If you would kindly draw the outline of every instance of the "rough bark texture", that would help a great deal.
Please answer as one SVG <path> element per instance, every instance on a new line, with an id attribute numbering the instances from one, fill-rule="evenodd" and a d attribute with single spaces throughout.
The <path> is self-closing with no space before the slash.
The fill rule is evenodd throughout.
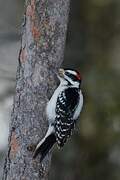
<path id="1" fill-rule="evenodd" d="M 39 159 L 33 160 L 32 157 L 32 152 L 28 150 L 28 147 L 33 144 L 38 142 L 44 135 L 46 131 L 47 127 L 47 120 L 45 116 L 45 110 L 46 104 L 52 93 L 55 87 L 55 72 L 61 64 L 63 59 L 63 55 L 65 40 L 67 26 L 69 7 L 69 0 L 26 0 L 25 7 L 24 22 L 22 26 L 22 35 L 21 48 L 19 56 L 19 63 L 17 72 L 16 87 L 16 92 L 11 120 L 8 151 L 6 157 L 3 175 L 3 180 L 36 180 L 40 179 L 44 180 L 48 178 L 48 172 L 50 164 L 51 155 L 49 154 L 45 159 L 41 165 Z"/>

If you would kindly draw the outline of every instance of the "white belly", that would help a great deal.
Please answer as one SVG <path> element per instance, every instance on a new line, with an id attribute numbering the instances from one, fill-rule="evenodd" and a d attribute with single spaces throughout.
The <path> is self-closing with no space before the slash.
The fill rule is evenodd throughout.
<path id="1" fill-rule="evenodd" d="M 46 113 L 48 118 L 48 120 L 50 123 L 54 123 L 54 122 L 56 115 L 55 111 L 56 107 L 57 98 L 60 93 L 65 89 L 67 88 L 64 86 L 63 87 L 59 86 L 55 91 L 47 105 L 46 109 Z"/>

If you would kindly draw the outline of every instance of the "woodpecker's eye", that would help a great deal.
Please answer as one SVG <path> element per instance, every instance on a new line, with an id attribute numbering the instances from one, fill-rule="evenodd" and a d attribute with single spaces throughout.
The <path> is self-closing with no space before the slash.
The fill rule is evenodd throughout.
<path id="1" fill-rule="evenodd" d="M 69 72 L 65 72 L 66 77 L 67 76 L 70 76 L 70 73 Z"/>

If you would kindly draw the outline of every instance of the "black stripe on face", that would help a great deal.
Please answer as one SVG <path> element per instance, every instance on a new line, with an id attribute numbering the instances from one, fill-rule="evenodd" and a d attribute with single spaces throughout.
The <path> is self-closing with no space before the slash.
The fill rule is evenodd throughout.
<path id="1" fill-rule="evenodd" d="M 66 71 L 65 74 L 67 76 L 73 81 L 79 81 L 76 75 L 74 75 Z"/>

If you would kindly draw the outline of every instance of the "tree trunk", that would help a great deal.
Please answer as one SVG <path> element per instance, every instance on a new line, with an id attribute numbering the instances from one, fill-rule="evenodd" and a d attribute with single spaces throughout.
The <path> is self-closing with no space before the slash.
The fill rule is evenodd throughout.
<path id="1" fill-rule="evenodd" d="M 16 94 L 14 99 L 14 103 L 10 126 L 9 141 L 7 156 L 6 157 L 3 175 L 3 180 L 36 180 L 40 179 L 44 180 L 48 178 L 48 172 L 50 165 L 51 155 L 49 154 L 45 159 L 41 165 L 38 157 L 34 161 L 32 158 L 33 152 L 27 147 L 32 147 L 33 144 L 35 144 L 44 136 L 47 129 L 47 120 L 45 114 L 45 110 L 46 104 L 50 97 L 56 85 L 55 80 L 55 71 L 59 68 L 61 64 L 63 59 L 63 55 L 66 33 L 68 19 L 69 5 L 69 0 L 26 0 L 25 4 L 25 8 L 24 21 L 22 27 L 22 35 L 21 48 L 19 56 L 19 62 L 16 79 Z"/>

